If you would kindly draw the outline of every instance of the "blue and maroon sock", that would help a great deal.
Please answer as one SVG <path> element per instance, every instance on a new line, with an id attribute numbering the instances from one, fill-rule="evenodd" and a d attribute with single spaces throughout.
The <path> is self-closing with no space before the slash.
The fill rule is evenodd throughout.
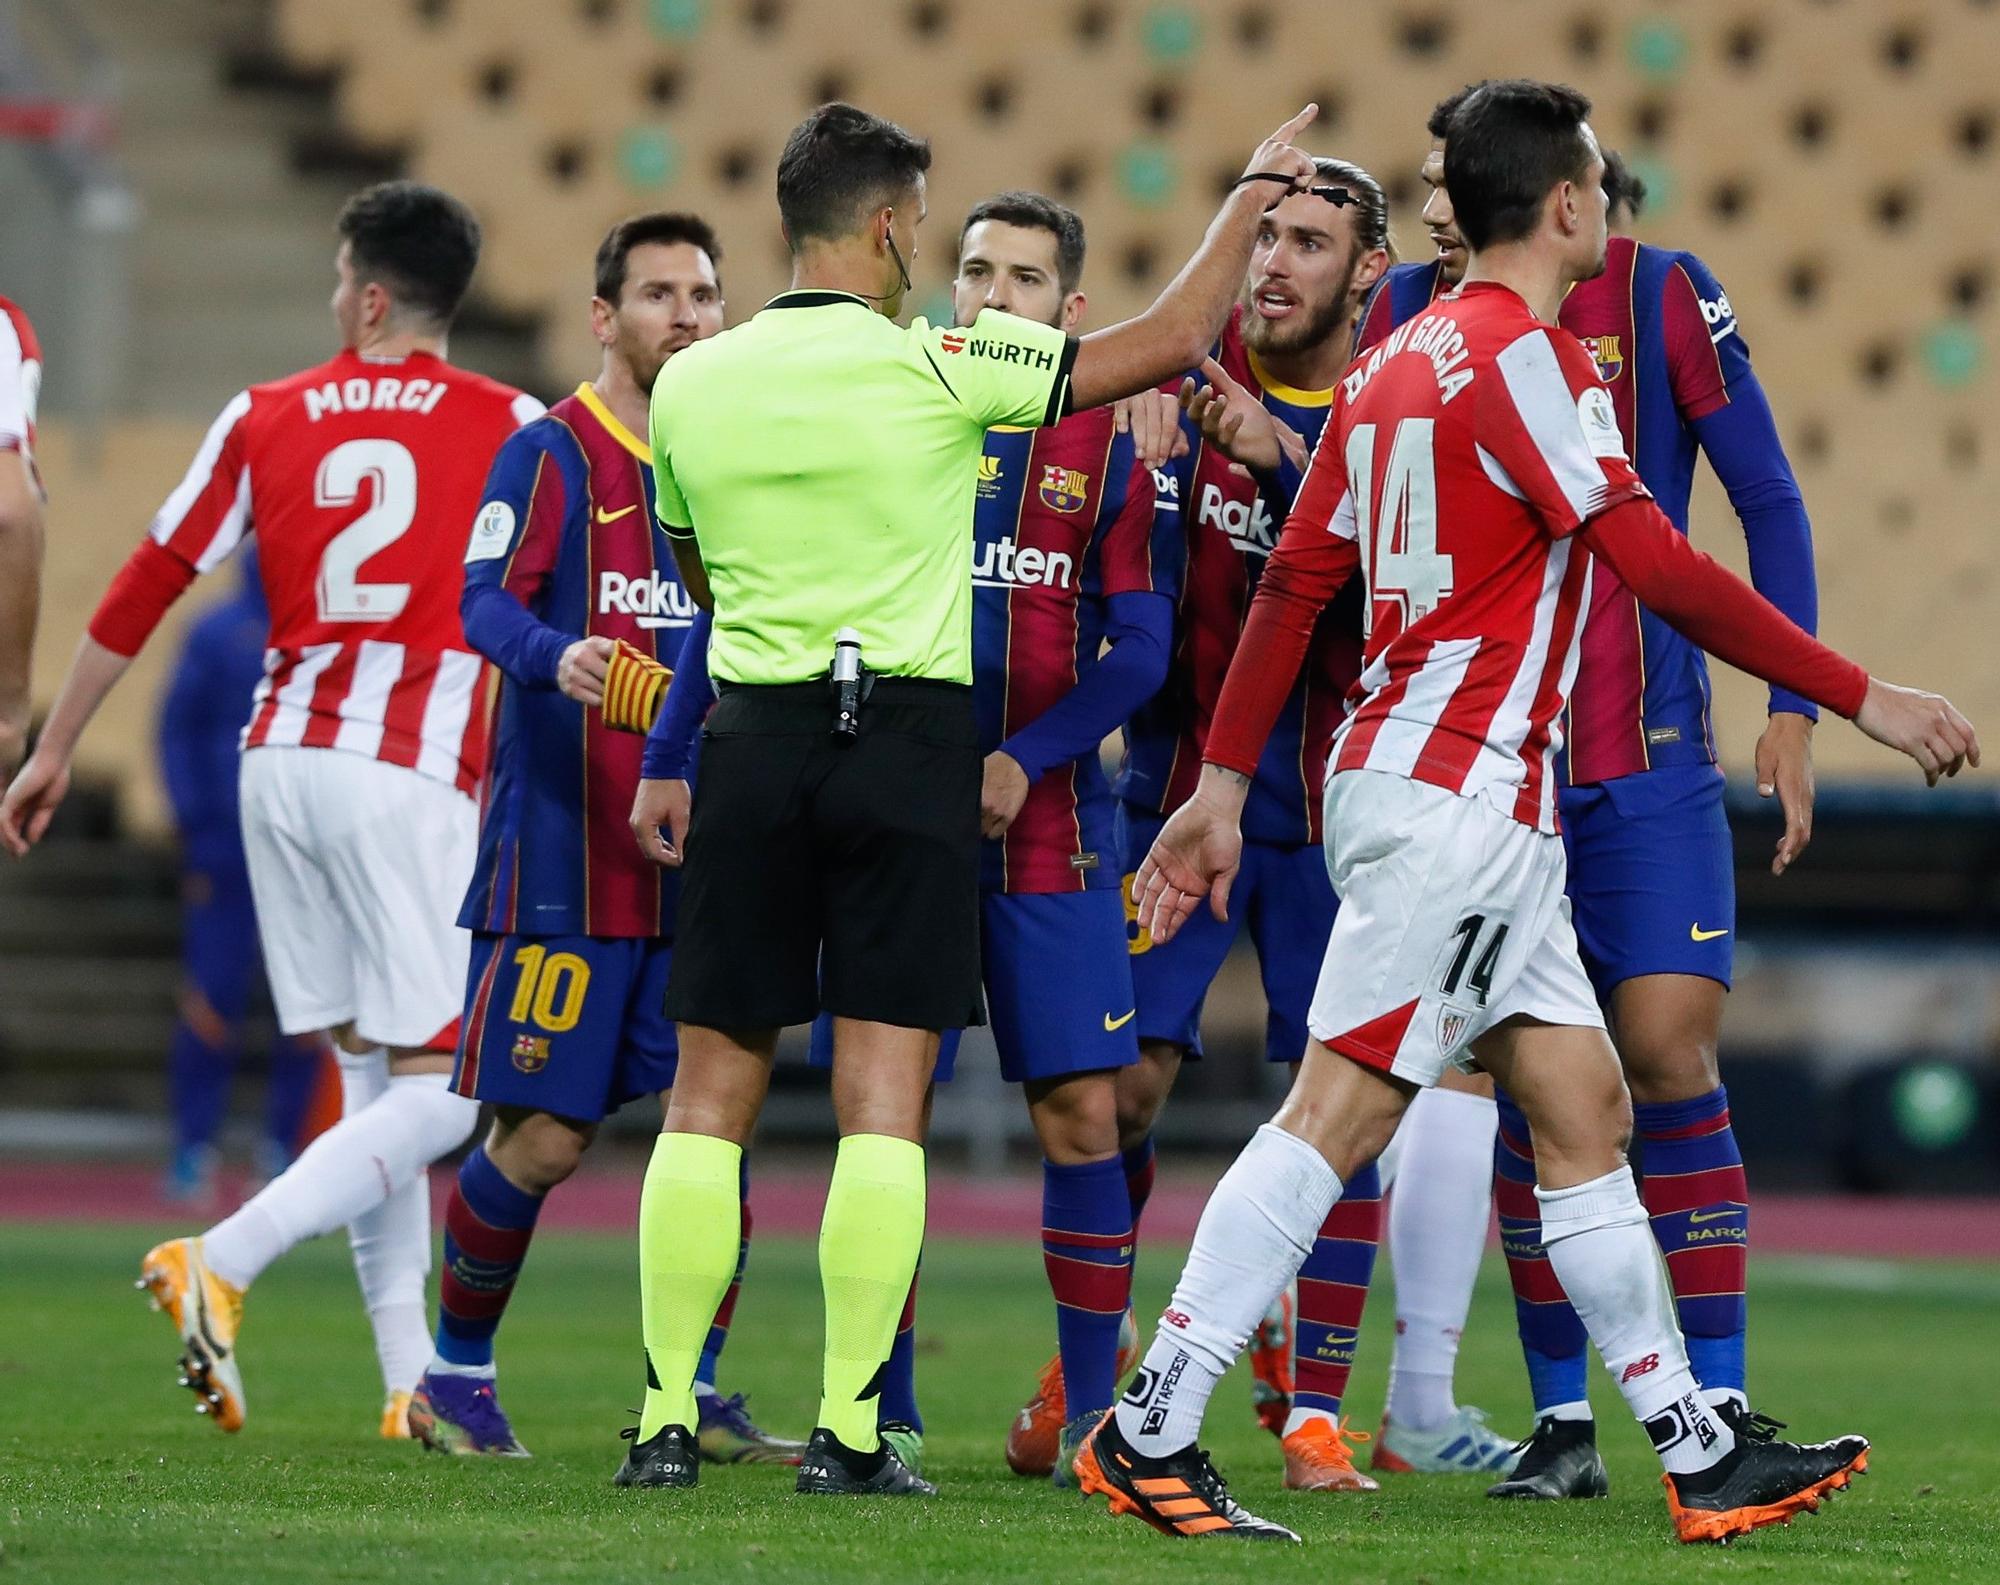
<path id="1" fill-rule="evenodd" d="M 1297 1275 L 1297 1311 L 1293 1341 L 1294 1395 L 1286 1430 L 1296 1429 L 1301 1420 L 1321 1415 L 1337 1423 L 1354 1360 L 1359 1329 L 1381 1237 L 1383 1220 L 1382 1194 L 1377 1168 L 1372 1164 L 1348 1178 Z"/>
<path id="2" fill-rule="evenodd" d="M 1118 1337 L 1131 1297 L 1134 1243 L 1133 1221 L 1122 1159 L 1116 1157 L 1072 1166 L 1043 1160 L 1043 1248 L 1045 1269 L 1057 1307 L 1058 1340 L 1069 1419 L 1109 1408 L 1115 1396 Z"/>
<path id="3" fill-rule="evenodd" d="M 511 1184 L 488 1157 L 482 1145 L 471 1152 L 459 1170 L 446 1211 L 439 1320 L 435 1338 L 436 1357 L 446 1365 L 468 1371 L 491 1371 L 494 1358 L 494 1338 L 518 1278 L 544 1198 Z"/>
<path id="4" fill-rule="evenodd" d="M 878 1404 L 878 1425 L 903 1424 L 921 1433 L 924 1425 L 917 1401 L 914 1373 L 916 1305 L 920 1268 L 913 1275 L 892 1347 L 881 1376 L 881 1388 Z"/>
<path id="5" fill-rule="evenodd" d="M 1731 1125 L 1726 1089 L 1720 1086 L 1707 1094 L 1679 1102 L 1634 1104 L 1635 1131 L 1642 1149 L 1643 1197 L 1654 1233 L 1664 1253 L 1693 1373 L 1710 1399 L 1745 1395 L 1746 1374 L 1748 1205 L 1746 1177 L 1741 1153 Z"/>
<path id="6" fill-rule="evenodd" d="M 1494 1198 L 1516 1307 L 1517 1323 L 1537 1417 L 1559 1410 L 1563 1418 L 1590 1418 L 1587 1390 L 1588 1334 L 1548 1261 L 1542 1242 L 1539 1203 L 1534 1195 L 1536 1173 L 1529 1127 L 1523 1114 L 1503 1092 L 1496 1096 L 1500 1118 L 1495 1147 Z"/>
<path id="7" fill-rule="evenodd" d="M 694 1379 L 697 1394 L 704 1389 L 715 1390 L 720 1355 L 726 1343 L 745 1272 L 752 1231 L 752 1214 L 748 1196 L 747 1155 L 740 1167 L 739 1184 L 741 1198 L 739 1254 L 734 1273 L 716 1312 L 699 1358 Z"/>
<path id="8" fill-rule="evenodd" d="M 1121 1165 L 1125 1179 L 1132 1224 L 1135 1234 L 1144 1208 L 1153 1190 L 1156 1173 L 1154 1136 L 1149 1132 L 1139 1144 L 1122 1152 Z"/>

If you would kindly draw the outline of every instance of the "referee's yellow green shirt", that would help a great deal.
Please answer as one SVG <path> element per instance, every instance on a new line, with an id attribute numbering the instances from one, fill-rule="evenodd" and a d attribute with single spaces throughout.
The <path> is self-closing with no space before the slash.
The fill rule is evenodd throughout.
<path id="1" fill-rule="evenodd" d="M 800 683 L 826 674 L 838 628 L 859 630 L 864 663 L 879 674 L 971 683 L 972 524 L 977 466 L 987 428 L 1053 424 L 1065 414 L 1076 342 L 1056 328 L 988 309 L 965 330 L 916 320 L 905 329 L 849 294 L 802 289 L 781 295 L 745 324 L 682 350 L 665 364 L 653 390 L 650 423 L 658 515 L 670 536 L 697 540 L 716 606 L 709 665 L 714 678 L 744 684 Z"/>

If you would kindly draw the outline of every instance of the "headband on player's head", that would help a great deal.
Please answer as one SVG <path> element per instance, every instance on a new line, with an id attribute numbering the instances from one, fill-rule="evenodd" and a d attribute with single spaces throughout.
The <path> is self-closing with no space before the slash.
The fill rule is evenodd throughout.
<path id="1" fill-rule="evenodd" d="M 1305 195 L 1318 197 L 1336 207 L 1359 206 L 1364 201 L 1346 188 L 1327 185 L 1296 185 L 1291 178 L 1279 173 L 1253 172 L 1238 178 L 1231 187 L 1240 187 L 1259 181 L 1285 184 L 1286 190 L 1266 204 L 1266 212 L 1291 195 Z"/>

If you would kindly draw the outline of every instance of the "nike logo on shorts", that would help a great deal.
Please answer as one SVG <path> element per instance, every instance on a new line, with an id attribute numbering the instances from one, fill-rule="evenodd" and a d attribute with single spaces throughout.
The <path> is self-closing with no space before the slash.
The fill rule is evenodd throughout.
<path id="1" fill-rule="evenodd" d="M 1114 1032 L 1127 1024 L 1136 1016 L 1136 1008 L 1122 1016 L 1115 1019 L 1108 1013 L 1103 1016 L 1103 1024 L 1105 1032 Z"/>
<path id="2" fill-rule="evenodd" d="M 1700 943 L 1709 941 L 1726 935 L 1730 933 L 1728 929 L 1703 930 L 1698 923 L 1692 923 L 1690 929 L 1690 937 L 1693 942 Z"/>

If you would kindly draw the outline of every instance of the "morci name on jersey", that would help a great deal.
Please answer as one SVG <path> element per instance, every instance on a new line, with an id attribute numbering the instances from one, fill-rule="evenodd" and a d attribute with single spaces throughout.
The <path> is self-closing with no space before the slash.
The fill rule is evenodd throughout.
<path id="1" fill-rule="evenodd" d="M 449 383 L 421 377 L 407 380 L 382 374 L 373 378 L 355 377 L 340 381 L 330 381 L 304 390 L 303 397 L 308 420 L 316 422 L 328 415 L 374 411 L 432 412 L 449 390 Z"/>

